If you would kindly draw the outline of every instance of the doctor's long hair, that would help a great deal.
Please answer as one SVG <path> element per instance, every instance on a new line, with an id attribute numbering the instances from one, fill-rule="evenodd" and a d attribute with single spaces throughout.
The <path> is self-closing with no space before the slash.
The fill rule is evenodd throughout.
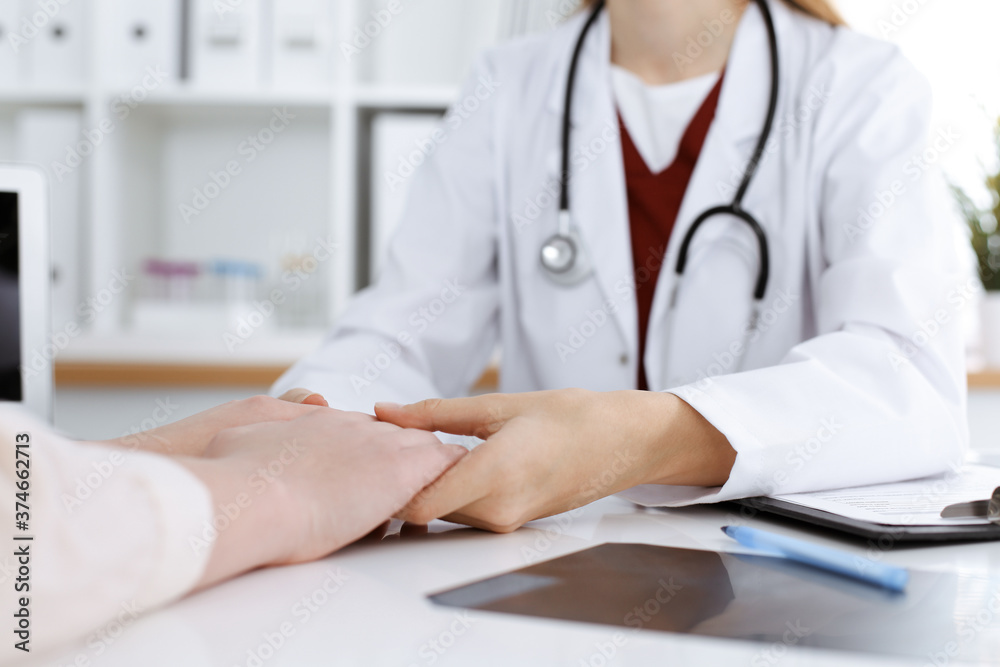
<path id="1" fill-rule="evenodd" d="M 784 0 L 787 4 L 809 15 L 827 22 L 833 25 L 846 25 L 845 21 L 836 8 L 827 0 Z"/>
<path id="2" fill-rule="evenodd" d="M 783 0 L 789 5 L 809 15 L 834 25 L 845 25 L 846 23 L 838 11 L 829 0 Z M 585 8 L 593 4 L 594 0 L 583 0 L 581 7 Z M 743 0 L 747 2 L 750 0 Z"/>

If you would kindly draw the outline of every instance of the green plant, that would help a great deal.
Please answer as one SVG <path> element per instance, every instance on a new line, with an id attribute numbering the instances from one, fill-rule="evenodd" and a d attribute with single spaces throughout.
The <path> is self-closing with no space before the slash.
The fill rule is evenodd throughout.
<path id="1" fill-rule="evenodd" d="M 990 196 L 990 205 L 986 208 L 979 207 L 963 189 L 952 184 L 951 189 L 971 232 L 971 242 L 978 260 L 979 274 L 985 289 L 989 291 L 1000 291 L 1000 226 L 998 222 L 1000 218 L 1000 117 L 994 126 L 994 143 L 998 161 L 998 168 L 985 176 L 985 184 Z"/>

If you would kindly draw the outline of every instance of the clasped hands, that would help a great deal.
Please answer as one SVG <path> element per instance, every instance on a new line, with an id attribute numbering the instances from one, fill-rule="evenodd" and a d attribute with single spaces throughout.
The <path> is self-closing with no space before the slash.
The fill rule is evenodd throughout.
<path id="1" fill-rule="evenodd" d="M 593 392 L 577 388 L 517 394 L 494 394 L 468 398 L 427 400 L 406 406 L 378 402 L 374 409 L 379 420 L 406 428 L 477 436 L 485 441 L 459 460 L 396 515 L 401 519 L 422 524 L 440 518 L 497 532 L 510 532 L 531 520 L 567 511 L 640 484 L 667 484 L 691 486 L 713 486 L 725 484 L 737 456 L 725 437 L 683 400 L 672 394 L 642 391 Z"/>
<path id="2" fill-rule="evenodd" d="M 199 479 L 211 496 L 211 513 L 216 518 L 225 511 L 199 585 L 203 587 L 256 567 L 304 562 L 325 556 L 377 529 L 467 452 L 463 447 L 442 444 L 432 433 L 381 422 L 369 415 L 329 409 L 321 398 L 307 393 L 283 400 L 262 396 L 232 402 L 164 426 L 100 444 L 167 456 Z"/>
<path id="3" fill-rule="evenodd" d="M 429 399 L 406 406 L 377 402 L 375 410 L 378 420 L 404 428 L 475 436 L 486 441 L 465 455 L 396 514 L 398 518 L 420 525 L 439 518 L 496 532 L 511 532 L 528 521 L 575 509 L 590 502 L 640 484 L 664 484 L 690 486 L 720 486 L 727 481 L 737 455 L 725 437 L 688 404 L 673 394 L 643 391 L 593 392 L 576 388 L 514 394 L 494 394 L 458 399 Z M 300 388 L 286 394 L 285 399 L 325 402 L 320 396 Z"/>
<path id="4" fill-rule="evenodd" d="M 170 455 L 201 479 L 212 493 L 213 506 L 222 506 L 243 494 L 252 502 L 245 515 L 218 539 L 202 582 L 203 586 L 259 565 L 303 562 L 321 557 L 370 533 L 392 515 L 418 525 L 439 518 L 497 532 L 511 532 L 530 520 L 564 512 L 639 484 L 718 485 L 725 483 L 737 455 L 723 435 L 686 403 L 672 394 L 640 391 L 591 392 L 579 388 L 516 394 L 496 394 L 456 399 L 430 399 L 406 406 L 376 403 L 376 417 L 330 409 L 322 397 L 307 390 L 291 390 L 279 400 L 262 396 L 235 401 L 181 421 L 110 443 Z M 455 445 L 444 445 L 432 434 L 436 431 L 477 436 L 485 441 L 471 451 Z M 274 466 L 280 467 L 281 475 L 261 475 Z M 269 480 L 259 489 L 254 479 Z"/>
<path id="5" fill-rule="evenodd" d="M 438 518 L 497 532 L 510 532 L 531 520 L 575 509 L 592 501 L 640 484 L 670 484 L 690 486 L 716 486 L 726 482 L 737 455 L 724 436 L 684 401 L 672 394 L 640 391 L 591 392 L 577 388 L 516 394 L 495 394 L 459 399 L 430 399 L 406 406 L 378 402 L 374 408 L 379 421 L 408 429 L 476 436 L 486 441 L 461 458 L 397 512 L 396 517 L 421 525 Z M 319 396 L 301 388 L 285 395 L 288 400 L 323 401 Z"/>

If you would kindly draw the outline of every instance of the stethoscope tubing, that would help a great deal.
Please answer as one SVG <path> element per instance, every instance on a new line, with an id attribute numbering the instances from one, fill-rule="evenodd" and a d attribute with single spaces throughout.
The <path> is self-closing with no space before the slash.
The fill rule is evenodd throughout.
<path id="1" fill-rule="evenodd" d="M 767 111 L 760 135 L 731 202 L 707 209 L 694 220 L 684 235 L 678 253 L 675 266 L 676 278 L 670 301 L 670 310 L 674 308 L 679 286 L 688 262 L 688 255 L 694 236 L 707 220 L 720 215 L 732 216 L 746 223 L 752 231 L 757 242 L 759 263 L 753 294 L 753 312 L 746 336 L 756 329 L 761 302 L 766 292 L 770 273 L 770 260 L 766 233 L 755 217 L 743 208 L 742 202 L 762 159 L 773 128 L 779 94 L 779 57 L 776 33 L 771 12 L 766 0 L 754 0 L 761 12 L 766 26 L 770 61 L 771 83 Z M 542 252 L 542 264 L 550 276 L 566 284 L 575 279 L 582 279 L 590 270 L 576 241 L 576 234 L 571 231 L 569 150 L 572 121 L 571 111 L 578 64 L 585 38 L 605 5 L 605 0 L 597 0 L 583 26 L 577 39 L 571 56 L 565 90 L 561 132 L 561 145 L 559 211 L 559 227 L 556 235 L 547 239 Z M 546 261 L 546 251 L 557 246 L 557 242 L 570 251 L 568 263 L 557 267 Z M 580 271 L 572 271 L 578 262 Z M 744 354 L 740 360 L 740 369 L 744 359 Z"/>
<path id="2" fill-rule="evenodd" d="M 703 212 L 695 219 L 687 231 L 682 241 L 678 254 L 675 272 L 678 276 L 682 276 L 685 269 L 688 257 L 688 251 L 695 234 L 701 225 L 712 217 L 719 215 L 731 215 L 739 218 L 746 222 L 754 234 L 757 241 L 760 266 L 756 280 L 753 295 L 755 301 L 760 301 L 765 293 L 769 275 L 769 254 L 765 231 L 751 215 L 735 204 L 727 204 L 714 207 Z"/>
<path id="3" fill-rule="evenodd" d="M 575 84 L 578 62 L 586 36 L 595 22 L 605 4 L 605 0 L 597 0 L 579 35 L 572 54 L 564 95 L 564 102 L 561 132 L 561 143 L 560 188 L 559 209 L 561 217 L 569 214 L 569 183 L 570 177 L 569 164 L 572 98 Z"/>

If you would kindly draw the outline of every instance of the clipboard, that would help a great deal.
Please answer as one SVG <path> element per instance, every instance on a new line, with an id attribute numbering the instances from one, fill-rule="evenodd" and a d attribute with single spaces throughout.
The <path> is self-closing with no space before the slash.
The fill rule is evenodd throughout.
<path id="1" fill-rule="evenodd" d="M 797 520 L 874 541 L 880 545 L 888 539 L 890 544 L 899 543 L 977 541 L 1000 540 L 1000 525 L 988 524 L 944 526 L 918 525 L 893 525 L 865 521 L 768 497 L 754 497 L 731 502 L 760 512 Z"/>

